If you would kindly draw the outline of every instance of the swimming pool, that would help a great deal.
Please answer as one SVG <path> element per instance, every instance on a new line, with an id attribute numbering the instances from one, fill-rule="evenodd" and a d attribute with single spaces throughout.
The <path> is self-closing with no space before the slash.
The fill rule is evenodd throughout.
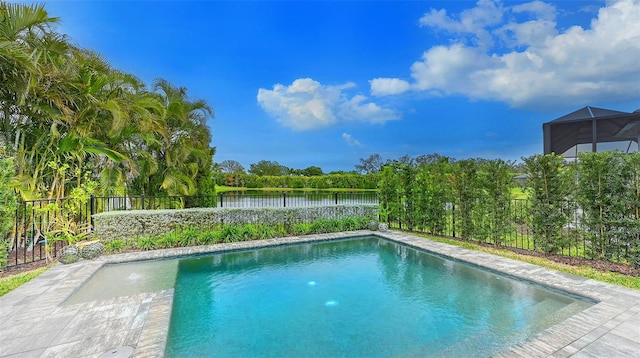
<path id="1" fill-rule="evenodd" d="M 491 356 L 589 307 L 592 303 L 415 249 L 378 237 L 367 237 L 228 253 L 179 260 L 169 334 L 165 352 L 168 357 L 215 355 L 241 357 L 270 356 Z"/>
<path id="2" fill-rule="evenodd" d="M 57 265 L 41 275 L 0 298 L 0 355 L 47 356 L 71 357 L 80 356 L 96 356 L 120 346 L 133 347 L 135 356 L 162 357 L 165 353 L 174 296 L 174 288 L 134 294 L 110 299 L 98 298 L 75 304 L 68 304 L 69 297 L 80 289 L 101 271 L 117 264 L 162 262 L 167 259 L 243 250 L 251 250 L 284 245 L 293 245 L 371 235 L 377 236 L 422 250 L 557 290 L 593 300 L 594 305 L 526 340 L 520 342 L 495 356 L 500 357 L 528 356 L 545 357 L 568 356 L 586 356 L 635 357 L 640 349 L 640 339 L 637 334 L 640 323 L 640 291 L 557 271 L 526 263 L 445 244 L 399 232 L 374 232 L 363 230 L 358 231 L 263 240 L 126 253 L 103 256 L 95 260 L 85 260 L 69 265 Z M 104 285 L 121 282 L 115 278 Z"/>

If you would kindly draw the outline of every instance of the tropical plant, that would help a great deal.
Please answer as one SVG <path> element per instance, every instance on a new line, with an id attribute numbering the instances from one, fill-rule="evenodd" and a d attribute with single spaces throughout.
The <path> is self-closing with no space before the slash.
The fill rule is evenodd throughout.
<path id="1" fill-rule="evenodd" d="M 1 153 L 2 147 L 0 145 L 0 269 L 6 266 L 9 246 L 10 246 L 10 240 L 7 236 L 14 222 L 16 208 L 17 202 L 15 193 L 12 185 L 14 174 L 14 163 L 13 158 L 3 158 L 2 151 Z"/>
<path id="2" fill-rule="evenodd" d="M 149 236 L 144 236 L 146 237 L 141 237 L 136 240 L 136 247 L 142 250 L 153 250 L 158 248 L 158 239 L 157 237 Z"/>
<path id="3" fill-rule="evenodd" d="M 309 223 L 297 223 L 291 226 L 291 234 L 298 236 L 306 235 L 311 233 L 311 224 Z"/>
<path id="4" fill-rule="evenodd" d="M 151 92 L 136 77 L 113 68 L 97 53 L 72 45 L 68 38 L 51 29 L 60 20 L 48 15 L 43 5 L 10 4 L 0 0 L 0 118 L 0 142 L 6 146 L 8 155 L 15 158 L 17 188 L 23 199 L 45 198 L 58 199 L 68 196 L 72 189 L 79 187 L 87 180 L 98 181 L 97 193 L 108 195 L 131 193 L 152 195 L 195 194 L 213 186 L 210 172 L 214 148 L 210 147 L 210 133 L 205 121 L 213 114 L 211 109 L 203 100 L 191 101 L 186 97 L 186 89 L 176 87 L 164 80 L 157 80 Z"/>
<path id="5" fill-rule="evenodd" d="M 120 239 L 114 239 L 105 242 L 105 252 L 108 254 L 112 254 L 119 253 L 123 251 L 125 247 L 125 243 L 124 240 Z"/>

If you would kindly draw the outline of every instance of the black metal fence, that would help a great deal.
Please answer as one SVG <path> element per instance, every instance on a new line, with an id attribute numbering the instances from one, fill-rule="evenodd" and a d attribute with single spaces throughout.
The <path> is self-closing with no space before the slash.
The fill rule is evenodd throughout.
<path id="1" fill-rule="evenodd" d="M 301 207 L 346 204 L 379 204 L 377 192 L 335 193 L 315 192 L 259 193 L 232 192 L 209 196 L 190 196 L 159 197 L 139 196 L 113 197 L 93 197 L 80 204 L 72 199 L 21 201 L 16 211 L 15 224 L 8 238 L 10 242 L 7 266 L 15 266 L 27 263 L 56 257 L 65 243 L 61 241 L 52 241 L 46 246 L 47 239 L 55 232 L 66 229 L 91 233 L 93 228 L 92 215 L 103 212 L 118 210 L 144 210 L 204 207 L 238 208 L 243 207 Z M 392 228 L 494 244 L 506 247 L 535 251 L 542 251 L 540 245 L 534 238 L 529 216 L 530 202 L 525 199 L 512 199 L 509 204 L 507 222 L 508 229 L 497 237 L 488 233 L 476 232 L 470 237 L 465 237 L 462 228 L 462 218 L 458 208 L 452 204 L 446 204 L 437 225 L 432 225 L 413 218 L 402 217 L 388 221 L 389 227 Z M 585 230 L 582 226 L 582 214 L 579 209 L 573 215 L 574 220 L 566 224 L 562 231 L 562 235 L 566 235 L 566 243 L 556 253 L 562 255 L 589 258 L 589 242 L 581 233 Z M 481 213 L 473 217 L 473 224 L 491 227 L 491 223 L 481 222 L 487 218 Z M 612 261 L 625 262 L 623 252 L 612 256 Z M 61 210 L 68 206 L 74 206 L 72 210 Z M 623 247 L 624 251 L 635 248 Z"/>
<path id="2" fill-rule="evenodd" d="M 378 204 L 378 197 L 377 192 L 357 192 L 353 193 L 345 192 L 295 192 L 291 193 L 281 192 L 256 194 L 241 192 L 228 192 L 219 194 L 217 206 L 222 207 L 298 207 L 321 206 L 345 204 Z"/>
<path id="3" fill-rule="evenodd" d="M 441 225 L 435 230 L 413 218 L 409 221 L 408 216 L 387 221 L 390 228 L 404 230 L 426 234 L 456 238 L 481 243 L 486 243 L 498 246 L 533 251 L 544 252 L 544 247 L 535 238 L 530 216 L 531 202 L 526 199 L 512 199 L 507 209 L 506 230 L 499 235 L 493 235 L 485 230 L 472 230 L 471 234 L 465 236 L 461 229 L 462 220 L 459 208 L 451 204 L 445 205 L 445 211 Z M 578 208 L 571 210 L 571 220 L 565 223 L 559 233 L 561 245 L 551 253 L 564 256 L 591 259 L 595 258 L 586 234 L 589 230 L 585 225 L 584 213 Z M 612 241 L 607 243 L 613 252 L 607 257 L 598 259 L 614 262 L 629 264 L 634 264 L 639 260 L 629 260 L 630 252 L 640 255 L 640 249 Z M 487 221 L 487 215 L 483 215 L 482 205 L 477 205 L 479 213 L 472 214 L 472 225 L 478 227 L 482 226 L 491 227 L 493 223 Z M 621 237 L 617 241 L 623 241 Z"/>
<path id="4" fill-rule="evenodd" d="M 457 206 L 451 203 L 444 205 L 445 213 L 441 220 L 442 224 L 435 229 L 431 229 L 426 225 L 418 221 L 409 222 L 406 218 L 394 220 L 388 220 L 388 224 L 390 228 L 417 232 L 427 234 L 454 238 L 467 239 L 478 242 L 484 242 L 494 244 L 499 244 L 503 246 L 528 250 L 536 251 L 536 245 L 534 241 L 531 228 L 528 223 L 529 201 L 525 199 L 511 199 L 508 211 L 508 224 L 509 230 L 498 238 L 489 236 L 483 238 L 479 238 L 475 236 L 469 237 L 462 236 L 460 212 Z M 477 225 L 481 217 L 476 214 L 475 222 Z M 566 255 L 572 255 L 575 251 L 567 250 Z"/>
<path id="5" fill-rule="evenodd" d="M 92 216 L 99 213 L 120 210 L 143 210 L 176 209 L 204 207 L 297 207 L 346 204 L 378 204 L 377 192 L 336 193 L 330 192 L 297 192 L 252 193 L 232 192 L 209 196 L 113 196 L 109 197 L 93 196 L 84 201 L 70 198 L 20 201 L 15 214 L 15 223 L 8 237 L 9 241 L 7 266 L 16 266 L 32 262 L 56 258 L 65 244 L 64 240 L 52 240 L 52 234 L 64 234 L 65 231 L 91 233 L 93 228 Z"/>

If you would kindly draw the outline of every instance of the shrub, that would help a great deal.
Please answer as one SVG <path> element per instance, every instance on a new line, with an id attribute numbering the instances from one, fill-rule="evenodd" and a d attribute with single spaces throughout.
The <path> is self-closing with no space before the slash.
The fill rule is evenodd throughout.
<path id="1" fill-rule="evenodd" d="M 569 244 L 567 235 L 563 235 L 563 227 L 571 221 L 573 211 L 571 198 L 575 182 L 571 170 L 563 164 L 563 157 L 555 155 L 536 155 L 524 159 L 528 175 L 527 184 L 532 191 L 531 207 L 529 211 L 534 239 L 535 247 L 547 253 L 553 253 Z"/>
<path id="2" fill-rule="evenodd" d="M 227 225 L 223 226 L 220 233 L 221 241 L 227 243 L 240 241 L 242 237 L 242 228 L 239 227 L 234 225 Z"/>
<path id="3" fill-rule="evenodd" d="M 105 247 L 105 252 L 108 254 L 121 253 L 124 249 L 125 244 L 124 240 L 120 239 L 114 239 L 112 240 L 106 241 L 104 245 Z"/>
<path id="4" fill-rule="evenodd" d="M 339 220 L 330 220 L 323 219 L 312 223 L 311 222 L 310 231 L 313 234 L 317 234 L 335 232 L 341 231 L 341 226 Z"/>
<path id="5" fill-rule="evenodd" d="M 136 245 L 139 249 L 144 250 L 153 250 L 158 248 L 158 246 L 156 238 L 151 236 L 144 236 L 146 237 L 141 237 L 136 240 Z"/>
<path id="6" fill-rule="evenodd" d="M 290 232 L 294 235 L 299 236 L 306 235 L 310 233 L 311 233 L 311 224 L 307 223 L 297 223 L 292 226 L 292 231 Z"/>
<path id="7" fill-rule="evenodd" d="M 286 229 L 299 222 L 311 222 L 323 219 L 341 219 L 349 217 L 366 217 L 370 219 L 378 218 L 378 207 L 374 205 L 333 205 L 328 206 L 277 208 L 268 207 L 264 208 L 199 208 L 175 210 L 123 211 L 113 211 L 94 215 L 96 237 L 102 238 L 125 238 L 147 236 L 157 236 L 170 232 L 182 227 L 191 227 L 198 228 L 198 233 L 204 228 L 208 228 L 219 223 L 241 225 L 248 223 L 271 225 L 282 225 Z M 286 236 L 288 230 L 277 229 L 275 236 Z"/>
<path id="8" fill-rule="evenodd" d="M 220 230 L 216 230 L 210 229 L 203 232 L 201 238 L 201 244 L 205 245 L 209 245 L 217 243 L 221 241 Z"/>
<path id="9" fill-rule="evenodd" d="M 276 230 L 272 227 L 267 225 L 261 224 L 256 224 L 255 227 L 255 231 L 256 235 L 255 238 L 260 239 L 269 239 L 275 237 Z"/>
<path id="10" fill-rule="evenodd" d="M 346 218 L 340 221 L 341 232 L 342 231 L 350 231 L 357 230 L 359 227 L 358 222 L 353 218 Z"/>
<path id="11" fill-rule="evenodd" d="M 254 224 L 245 224 L 240 227 L 240 234 L 241 240 L 247 240 L 256 239 L 257 237 L 257 232 L 256 228 Z"/>
<path id="12" fill-rule="evenodd" d="M 178 230 L 179 232 L 179 239 L 176 239 L 181 242 L 183 246 L 194 246 L 198 245 L 202 243 L 201 233 L 198 229 L 193 227 L 190 227 L 182 231 Z"/>
<path id="13" fill-rule="evenodd" d="M 170 248 L 182 246 L 181 236 L 178 235 L 174 233 L 168 233 L 158 237 L 156 241 L 158 249 L 159 248 Z"/>

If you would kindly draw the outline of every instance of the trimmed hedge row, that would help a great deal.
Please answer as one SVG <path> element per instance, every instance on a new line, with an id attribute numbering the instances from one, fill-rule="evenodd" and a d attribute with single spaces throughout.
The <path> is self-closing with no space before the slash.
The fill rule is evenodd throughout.
<path id="1" fill-rule="evenodd" d="M 312 207 L 273 208 L 197 208 L 177 210 L 156 210 L 114 211 L 97 214 L 93 216 L 96 236 L 103 240 L 121 239 L 160 235 L 182 228 L 191 228 L 195 227 L 204 229 L 223 224 L 240 225 L 249 223 L 270 225 L 281 224 L 285 226 L 292 226 L 298 223 L 309 223 L 321 220 L 332 219 L 343 219 L 353 217 L 365 217 L 378 220 L 378 207 L 374 205 L 361 205 L 339 205 Z"/>
<path id="2" fill-rule="evenodd" d="M 318 176 L 298 176 L 294 175 L 278 176 L 261 176 L 253 174 L 237 173 L 239 174 L 214 173 L 215 182 L 220 184 L 233 187 L 262 188 L 294 188 L 299 189 L 303 188 L 324 189 L 336 188 L 353 189 L 376 189 L 379 179 L 379 174 L 329 174 Z"/>

